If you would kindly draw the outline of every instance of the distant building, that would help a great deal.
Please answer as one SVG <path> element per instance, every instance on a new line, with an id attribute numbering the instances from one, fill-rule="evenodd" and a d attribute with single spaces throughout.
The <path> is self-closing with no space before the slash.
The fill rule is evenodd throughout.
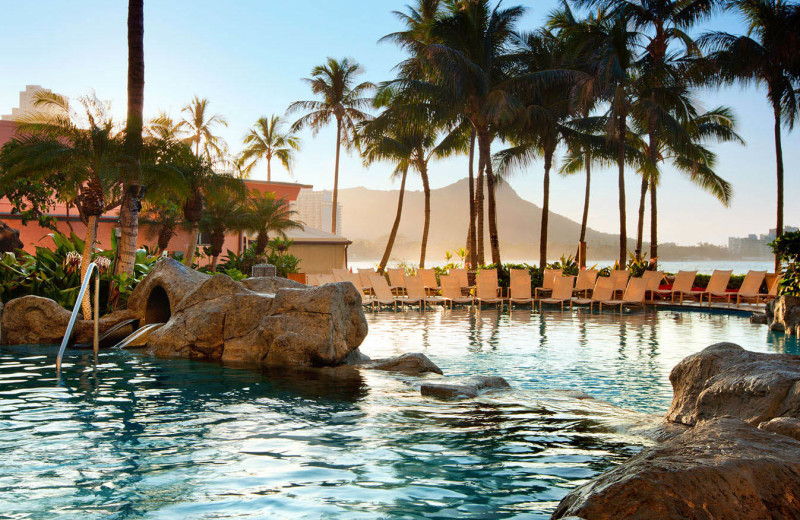
<path id="1" fill-rule="evenodd" d="M 768 245 L 771 242 L 775 240 L 776 234 L 776 228 L 771 228 L 768 234 L 760 234 L 762 235 L 750 234 L 745 237 L 728 237 L 728 247 L 731 253 L 744 258 L 767 258 L 772 256 L 772 252 Z M 799 231 L 797 227 L 789 226 L 785 226 L 784 231 L 789 232 Z"/>
<path id="2" fill-rule="evenodd" d="M 25 90 L 19 93 L 19 107 L 12 109 L 12 114 L 2 115 L 1 120 L 12 121 L 28 113 L 36 111 L 47 111 L 39 107 L 33 106 L 37 92 L 43 92 L 52 93 L 52 90 L 46 89 L 39 85 L 26 85 Z"/>
<path id="3" fill-rule="evenodd" d="M 331 232 L 332 195 L 332 191 L 327 190 L 321 191 L 315 191 L 305 187 L 300 190 L 296 200 L 292 204 L 292 208 L 297 212 L 296 219 L 304 223 L 305 227 L 327 232 Z M 342 235 L 342 204 L 337 202 L 336 235 Z"/>

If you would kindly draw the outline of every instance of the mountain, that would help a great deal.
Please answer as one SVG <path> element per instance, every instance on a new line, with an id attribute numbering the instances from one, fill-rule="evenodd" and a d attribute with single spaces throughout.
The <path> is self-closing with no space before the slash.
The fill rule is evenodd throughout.
<path id="1" fill-rule="evenodd" d="M 398 190 L 387 191 L 358 187 L 339 190 L 339 199 L 342 205 L 342 227 L 344 235 L 354 242 L 349 251 L 351 260 L 375 260 L 381 257 L 394 219 L 397 205 Z M 531 263 L 538 261 L 539 235 L 542 211 L 540 207 L 520 197 L 507 181 L 497 187 L 497 210 L 501 255 L 504 261 L 525 261 Z M 436 264 L 444 260 L 444 252 L 465 246 L 468 221 L 468 179 L 462 179 L 456 183 L 431 191 L 431 224 L 426 259 Z M 422 191 L 407 191 L 397 240 L 391 258 L 417 262 L 424 219 L 424 199 Z M 548 255 L 552 260 L 565 253 L 574 254 L 580 233 L 580 224 L 563 216 L 550 212 Z M 617 248 L 617 236 L 588 229 L 589 258 L 614 258 Z M 487 230 L 485 254 L 488 261 L 490 254 Z"/>

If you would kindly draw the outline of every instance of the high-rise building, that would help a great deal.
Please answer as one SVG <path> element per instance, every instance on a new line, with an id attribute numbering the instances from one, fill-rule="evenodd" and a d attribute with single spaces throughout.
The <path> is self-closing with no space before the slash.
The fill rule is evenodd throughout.
<path id="1" fill-rule="evenodd" d="M 319 191 L 303 188 L 300 191 L 296 200 L 292 202 L 292 208 L 297 212 L 296 219 L 302 222 L 308 228 L 315 229 L 327 232 L 331 232 L 332 191 L 327 190 Z M 342 235 L 342 207 L 341 203 L 337 203 L 336 235 Z"/>
<path id="2" fill-rule="evenodd" d="M 52 90 L 46 89 L 39 85 L 26 85 L 25 90 L 19 93 L 19 107 L 12 109 L 12 114 L 2 115 L 0 119 L 13 121 L 27 113 L 35 111 L 47 111 L 47 108 L 37 107 L 34 106 L 35 97 L 38 92 L 43 92 L 52 93 Z"/>
<path id="3" fill-rule="evenodd" d="M 771 242 L 775 240 L 776 234 L 776 228 L 771 228 L 769 233 L 760 235 L 750 234 L 745 237 L 728 237 L 728 247 L 731 252 L 741 257 L 750 258 L 767 258 L 772 256 L 772 252 L 768 245 Z M 793 232 L 798 231 L 798 227 L 788 226 L 784 226 L 784 232 Z"/>

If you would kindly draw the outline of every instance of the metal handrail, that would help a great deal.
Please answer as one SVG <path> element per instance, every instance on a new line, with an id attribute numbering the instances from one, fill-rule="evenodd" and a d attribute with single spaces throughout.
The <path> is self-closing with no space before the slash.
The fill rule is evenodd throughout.
<path id="1" fill-rule="evenodd" d="M 100 276 L 98 266 L 93 261 L 88 267 L 80 288 L 79 293 L 57 356 L 56 364 L 57 374 L 60 374 L 61 365 L 64 352 L 71 337 L 74 326 L 77 319 L 77 315 L 80 308 L 93 273 L 96 272 L 95 281 L 94 326 L 94 351 L 96 355 L 99 347 L 98 337 L 99 327 L 99 286 Z"/>

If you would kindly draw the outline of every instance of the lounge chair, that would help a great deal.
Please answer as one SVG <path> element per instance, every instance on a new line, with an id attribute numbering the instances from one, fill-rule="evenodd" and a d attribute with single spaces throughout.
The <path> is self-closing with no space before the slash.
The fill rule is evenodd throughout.
<path id="1" fill-rule="evenodd" d="M 584 269 L 579 271 L 573 291 L 574 296 L 582 294 L 585 297 L 595 287 L 598 275 L 598 271 L 593 269 Z"/>
<path id="2" fill-rule="evenodd" d="M 389 277 L 389 284 L 392 291 L 396 294 L 404 294 L 405 284 L 404 278 L 405 276 L 405 270 L 400 268 L 395 268 L 391 269 L 385 269 Z"/>
<path id="3" fill-rule="evenodd" d="M 613 282 L 613 294 L 615 298 L 617 294 L 623 295 L 627 287 L 628 282 L 629 278 L 629 271 L 616 269 L 611 271 L 609 277 Z"/>
<path id="4" fill-rule="evenodd" d="M 373 308 L 374 309 L 376 305 L 380 307 L 381 305 L 388 306 L 392 306 L 396 311 L 397 307 L 398 299 L 394 296 L 388 283 L 385 277 L 377 274 L 374 274 L 371 280 L 371 286 L 375 295 L 370 301 Z"/>
<path id="5" fill-rule="evenodd" d="M 563 269 L 551 269 L 545 268 L 543 275 L 543 283 L 541 287 L 537 287 L 534 292 L 534 296 L 536 299 L 540 299 L 540 294 L 549 294 L 553 292 L 555 280 L 563 275 Z"/>
<path id="6" fill-rule="evenodd" d="M 340 274 L 341 278 L 340 282 L 348 282 L 352 283 L 354 287 L 359 293 L 362 299 L 362 305 L 370 305 L 370 298 L 364 291 L 361 286 L 361 282 L 360 278 L 357 274 L 346 272 L 348 273 Z"/>
<path id="7" fill-rule="evenodd" d="M 308 274 L 306 279 L 307 285 L 312 286 L 316 286 L 314 287 L 321 285 L 319 282 L 318 275 L 314 274 Z"/>
<path id="8" fill-rule="evenodd" d="M 777 293 L 780 287 L 780 284 L 782 280 L 782 276 L 779 275 L 773 282 L 769 289 L 768 293 L 766 295 L 762 295 L 765 305 L 768 301 L 777 299 Z"/>
<path id="9" fill-rule="evenodd" d="M 418 304 L 423 311 L 428 304 L 444 303 L 444 300 L 440 297 L 429 297 L 426 292 L 422 278 L 418 275 L 414 276 L 405 276 L 405 286 L 407 297 L 397 300 L 403 304 Z"/>
<path id="10" fill-rule="evenodd" d="M 646 270 L 641 277 L 648 281 L 645 295 L 645 299 L 652 302 L 655 301 L 655 296 L 660 287 L 661 283 L 664 279 L 664 271 L 654 271 Z M 647 298 L 648 292 L 650 297 L 649 299 Z"/>
<path id="11" fill-rule="evenodd" d="M 622 300 L 612 300 L 599 302 L 601 312 L 604 305 L 614 307 L 618 305 L 621 313 L 624 306 L 641 306 L 643 309 L 645 305 L 645 295 L 647 288 L 648 280 L 641 278 L 631 278 L 627 286 L 624 294 Z"/>
<path id="12" fill-rule="evenodd" d="M 766 271 L 755 271 L 751 270 L 746 275 L 739 290 L 735 293 L 736 299 L 736 305 L 738 309 L 742 302 L 753 301 L 757 306 L 766 295 L 760 293 L 760 288 L 766 276 Z"/>
<path id="13" fill-rule="evenodd" d="M 474 303 L 474 300 L 472 296 L 463 296 L 461 282 L 456 275 L 450 275 L 446 276 L 441 276 L 440 279 L 442 294 L 442 298 L 445 304 L 450 306 L 450 308 L 457 304 L 464 305 L 469 304 L 471 307 Z"/>
<path id="14" fill-rule="evenodd" d="M 479 272 L 477 277 L 476 294 L 476 300 L 480 306 L 480 304 L 499 304 L 502 310 L 503 300 L 498 294 L 497 273 L 493 270 L 485 270 Z"/>
<path id="15" fill-rule="evenodd" d="M 682 303 L 682 293 L 691 292 L 693 287 L 696 276 L 696 271 L 679 271 L 674 280 L 671 288 L 662 290 L 660 289 L 655 291 L 655 295 L 664 296 L 670 295 L 672 303 L 674 301 L 676 293 L 681 295 L 680 303 Z"/>
<path id="16" fill-rule="evenodd" d="M 440 288 L 439 284 L 437 280 L 435 270 L 433 269 L 418 269 L 417 274 L 419 277 L 420 275 L 427 293 L 430 295 L 435 295 L 439 292 Z"/>
<path id="17" fill-rule="evenodd" d="M 576 305 L 588 305 L 591 311 L 594 304 L 604 301 L 608 301 L 613 299 L 614 287 L 614 281 L 607 277 L 598 277 L 594 289 L 593 288 L 591 298 L 576 298 L 570 301 L 571 309 L 573 304 Z"/>
<path id="18" fill-rule="evenodd" d="M 531 278 L 529 272 L 523 269 L 510 269 L 510 285 L 509 306 L 513 304 L 529 304 L 533 305 L 533 299 L 531 295 Z"/>
<path id="19" fill-rule="evenodd" d="M 455 276 L 461 286 L 461 290 L 473 288 L 469 285 L 468 276 L 468 270 L 463 268 L 454 268 L 449 270 L 449 276 Z"/>
<path id="20" fill-rule="evenodd" d="M 714 298 L 726 301 L 728 306 L 730 305 L 731 299 L 735 294 L 734 292 L 728 292 L 727 287 L 730 281 L 732 270 L 714 270 L 705 291 L 700 294 L 700 300 L 701 304 L 704 298 L 708 298 L 708 306 L 710 306 Z"/>
<path id="21" fill-rule="evenodd" d="M 371 280 L 372 277 L 377 274 L 374 269 L 362 269 L 357 269 L 357 273 L 361 282 L 362 291 L 366 294 L 371 294 L 372 289 Z"/>
<path id="22" fill-rule="evenodd" d="M 332 274 L 336 282 L 344 281 L 345 280 L 345 276 L 352 274 L 348 269 L 332 269 Z"/>
<path id="23" fill-rule="evenodd" d="M 543 304 L 558 304 L 561 306 L 561 310 L 563 311 L 565 302 L 571 304 L 572 298 L 573 286 L 575 277 L 571 276 L 560 276 L 554 279 L 554 285 L 551 298 L 544 298 L 539 300 L 541 310 Z"/>
<path id="24" fill-rule="evenodd" d="M 336 283 L 337 281 L 333 275 L 331 274 L 320 274 L 318 275 L 317 276 L 317 280 L 319 284 L 319 285 L 323 285 L 331 283 Z"/>

